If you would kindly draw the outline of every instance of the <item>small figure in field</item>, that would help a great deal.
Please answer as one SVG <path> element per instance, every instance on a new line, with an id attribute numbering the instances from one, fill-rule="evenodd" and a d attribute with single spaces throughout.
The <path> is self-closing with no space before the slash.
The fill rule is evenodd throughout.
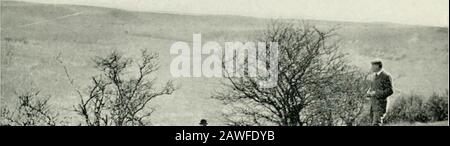
<path id="1" fill-rule="evenodd" d="M 208 124 L 206 119 L 201 119 L 200 123 L 198 124 L 201 126 L 207 126 Z"/>
<path id="2" fill-rule="evenodd" d="M 370 85 L 370 89 L 367 91 L 367 95 L 370 101 L 370 113 L 369 115 L 372 126 L 381 126 L 383 123 L 383 119 L 385 115 L 387 106 L 387 98 L 393 94 L 393 89 L 391 75 L 383 70 L 383 64 L 381 60 L 380 59 L 376 59 L 371 62 L 371 71 L 374 73 L 373 78 Z"/>

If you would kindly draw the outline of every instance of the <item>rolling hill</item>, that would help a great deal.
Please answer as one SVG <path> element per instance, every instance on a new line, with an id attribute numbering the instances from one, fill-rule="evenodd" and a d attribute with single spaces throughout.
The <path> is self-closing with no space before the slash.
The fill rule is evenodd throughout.
<path id="1" fill-rule="evenodd" d="M 138 55 L 141 49 L 147 49 L 160 54 L 161 58 L 160 63 L 161 67 L 156 75 L 159 81 L 164 81 L 170 79 L 169 66 L 172 57 L 169 53 L 169 49 L 172 43 L 179 41 L 191 42 L 193 33 L 201 33 L 203 41 L 213 40 L 221 42 L 226 41 L 244 41 L 256 37 L 257 33 L 264 29 L 271 20 L 259 18 L 235 16 L 189 15 L 143 12 L 135 12 L 109 8 L 72 5 L 58 5 L 5 1 L 1 1 L 1 104 L 9 104 L 16 93 L 28 88 L 35 87 L 41 89 L 41 94 L 51 96 L 53 104 L 67 114 L 75 114 L 71 111 L 73 105 L 79 101 L 65 75 L 63 67 L 55 58 L 62 57 L 72 77 L 76 78 L 75 82 L 81 89 L 89 84 L 90 77 L 97 74 L 91 61 L 92 57 L 104 55 L 105 53 L 117 50 L 131 57 Z M 339 26 L 338 37 L 342 40 L 341 45 L 342 51 L 347 52 L 350 63 L 362 68 L 368 70 L 370 60 L 377 57 L 384 59 L 386 70 L 392 74 L 396 93 L 394 97 L 404 94 L 416 94 L 427 95 L 437 92 L 441 93 L 448 89 L 448 28 L 382 23 L 360 23 L 305 20 L 324 29 Z M 176 78 L 175 82 L 182 87 L 172 95 L 158 98 L 150 104 L 158 108 L 152 117 L 152 124 L 157 125 L 196 125 L 200 119 L 205 118 L 213 125 L 222 125 L 220 114 L 222 108 L 219 102 L 209 98 L 216 90 L 220 90 L 220 78 Z"/>

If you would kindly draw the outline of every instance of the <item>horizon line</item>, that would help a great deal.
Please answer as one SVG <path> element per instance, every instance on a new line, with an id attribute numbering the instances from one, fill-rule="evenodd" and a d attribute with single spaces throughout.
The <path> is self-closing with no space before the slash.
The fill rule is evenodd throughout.
<path id="1" fill-rule="evenodd" d="M 180 15 L 203 16 L 222 16 L 245 17 L 249 17 L 259 19 L 282 19 L 287 20 L 292 19 L 296 20 L 317 21 L 325 21 L 341 23 L 349 23 L 382 24 L 403 25 L 407 26 L 430 27 L 449 28 L 449 25 L 435 25 L 415 24 L 403 23 L 388 21 L 365 21 L 343 20 L 335 20 L 323 19 L 305 18 L 283 17 L 272 17 L 254 16 L 250 15 L 228 14 L 207 14 L 203 13 L 185 12 L 168 11 L 156 10 L 134 10 L 123 8 L 114 7 L 84 4 L 80 4 L 60 3 L 54 3 L 38 2 L 34 2 L 23 0 L 0 0 L 0 2 L 6 2 L 29 3 L 35 4 L 52 5 L 66 5 L 91 7 L 102 8 L 121 10 L 131 12 L 153 13 L 166 14 Z"/>

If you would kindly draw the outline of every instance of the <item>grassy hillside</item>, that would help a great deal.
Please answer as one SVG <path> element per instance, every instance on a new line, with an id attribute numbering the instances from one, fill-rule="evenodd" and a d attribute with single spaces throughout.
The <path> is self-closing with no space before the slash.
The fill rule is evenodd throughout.
<path id="1" fill-rule="evenodd" d="M 386 125 L 389 126 L 449 126 L 449 122 L 447 121 L 443 121 L 439 122 L 425 123 L 415 122 L 417 123 L 401 123 Z"/>
<path id="2" fill-rule="evenodd" d="M 14 95 L 22 89 L 33 86 L 41 89 L 43 95 L 51 95 L 54 105 L 63 109 L 66 114 L 74 114 L 71 108 L 78 100 L 64 73 L 63 66 L 56 61 L 57 56 L 62 58 L 67 66 L 71 75 L 76 79 L 75 83 L 81 88 L 86 86 L 89 82 L 90 77 L 97 74 L 93 67 L 91 58 L 115 50 L 122 52 L 128 56 L 136 56 L 142 48 L 160 53 L 161 59 L 161 67 L 156 76 L 162 81 L 171 79 L 168 67 L 173 56 L 168 55 L 171 43 L 178 41 L 192 42 L 192 33 L 201 33 L 204 42 L 209 40 L 220 41 L 243 41 L 254 38 L 271 20 L 248 17 L 232 16 L 199 16 L 127 11 L 115 9 L 72 5 L 54 5 L 1 1 L 1 101 L 3 105 L 9 103 Z M 348 53 L 349 61 L 353 64 L 367 70 L 371 59 L 377 57 L 383 58 L 386 63 L 385 67 L 393 76 L 396 95 L 411 93 L 429 95 L 434 91 L 441 92 L 448 88 L 448 28 L 401 25 L 395 24 L 335 22 L 325 21 L 308 21 L 324 29 L 340 25 L 339 37 L 342 41 L 342 50 Z M 158 125 L 196 125 L 201 118 L 207 118 L 211 125 L 221 125 L 220 113 L 221 109 L 221 104 L 209 98 L 214 91 L 220 88 L 220 79 L 214 78 L 177 78 L 176 82 L 182 87 L 172 95 L 156 99 L 152 104 L 158 109 L 153 116 L 153 124 Z"/>

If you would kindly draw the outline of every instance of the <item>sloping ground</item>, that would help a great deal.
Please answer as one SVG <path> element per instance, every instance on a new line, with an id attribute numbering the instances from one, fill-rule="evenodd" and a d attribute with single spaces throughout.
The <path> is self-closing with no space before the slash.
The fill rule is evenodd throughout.
<path id="1" fill-rule="evenodd" d="M 71 74 L 76 80 L 76 84 L 82 89 L 88 85 L 90 77 L 97 74 L 91 61 L 92 57 L 102 55 L 113 50 L 117 50 L 129 56 L 136 56 L 141 48 L 160 53 L 161 59 L 161 67 L 155 76 L 161 81 L 172 79 L 169 72 L 169 65 L 172 58 L 169 53 L 169 49 L 172 43 L 179 41 L 192 42 L 192 34 L 201 32 L 203 43 L 209 40 L 220 41 L 239 41 L 252 40 L 271 20 L 247 17 L 231 16 L 201 16 L 135 12 L 106 8 L 68 5 L 52 5 L 17 2 L 9 2 L 1 1 L 1 100 L 2 104 L 10 103 L 15 94 L 25 88 L 36 87 L 41 89 L 43 95 L 51 95 L 53 103 L 65 113 L 72 114 L 71 108 L 78 100 L 64 73 L 63 66 L 54 59 L 59 56 L 63 59 Z M 386 69 L 393 75 L 396 92 L 395 96 L 412 93 L 421 94 L 430 94 L 434 92 L 441 92 L 448 88 L 448 28 L 412 26 L 392 24 L 377 24 L 319 21 L 308 21 L 324 29 L 338 25 L 342 27 L 339 31 L 339 36 L 342 41 L 342 50 L 349 54 L 349 62 L 364 69 L 368 70 L 370 60 L 376 57 L 384 58 L 386 64 Z M 172 95 L 159 98 L 151 103 L 158 109 L 153 116 L 152 122 L 156 125 L 196 125 L 201 118 L 207 118 L 211 125 L 222 125 L 220 117 L 221 104 L 209 98 L 215 90 L 220 90 L 220 79 L 212 78 L 179 78 L 175 80 L 182 87 Z"/>
<path id="2" fill-rule="evenodd" d="M 400 123 L 385 125 L 388 126 L 449 126 L 449 122 L 447 121 L 440 121 L 440 122 L 424 123 L 417 122 L 415 123 Z"/>

